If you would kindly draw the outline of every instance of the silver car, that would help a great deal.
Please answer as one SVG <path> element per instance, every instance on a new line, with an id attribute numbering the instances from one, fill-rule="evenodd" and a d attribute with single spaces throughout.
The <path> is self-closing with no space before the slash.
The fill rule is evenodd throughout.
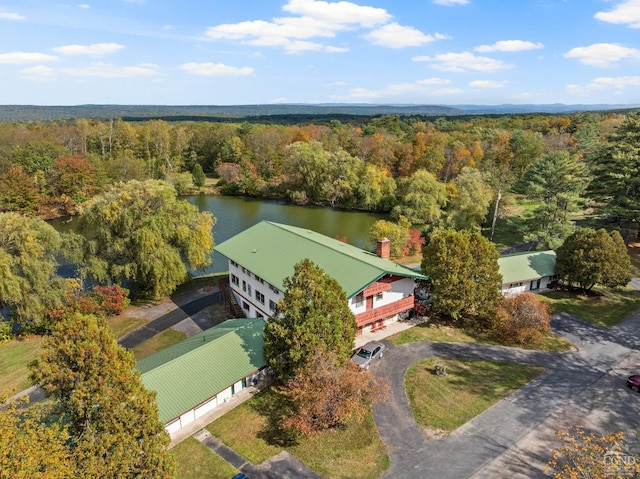
<path id="1" fill-rule="evenodd" d="M 363 369 L 368 370 L 373 362 L 383 357 L 383 353 L 385 348 L 384 344 L 376 341 L 372 341 L 357 349 L 351 356 L 351 361 Z"/>

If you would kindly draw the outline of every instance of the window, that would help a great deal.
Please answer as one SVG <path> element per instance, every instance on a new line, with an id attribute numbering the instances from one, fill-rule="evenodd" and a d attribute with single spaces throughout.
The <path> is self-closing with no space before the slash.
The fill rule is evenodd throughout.
<path id="1" fill-rule="evenodd" d="M 239 278 L 233 274 L 231 274 L 231 281 L 234 285 L 239 286 Z"/>
<path id="2" fill-rule="evenodd" d="M 377 293 L 375 297 L 376 302 L 377 301 L 381 301 L 383 298 L 383 293 Z"/>
<path id="3" fill-rule="evenodd" d="M 247 285 L 247 291 L 249 296 L 251 296 L 252 292 L 252 290 L 251 285 Z"/>
<path id="4" fill-rule="evenodd" d="M 243 266 L 242 268 L 242 272 L 246 274 L 246 270 Z"/>
<path id="5" fill-rule="evenodd" d="M 269 300 L 269 307 L 271 311 L 275 311 L 277 305 L 273 300 Z"/>
<path id="6" fill-rule="evenodd" d="M 281 292 L 278 289 L 271 285 L 269 285 L 269 289 L 275 294 L 279 294 Z"/>
<path id="7" fill-rule="evenodd" d="M 230 261 L 230 262 L 233 266 L 238 267 L 238 265 L 235 261 L 231 260 Z"/>
<path id="8" fill-rule="evenodd" d="M 247 289 L 247 285 L 245 280 L 243 280 L 242 283 L 242 288 L 245 293 Z"/>
<path id="9" fill-rule="evenodd" d="M 249 311 L 250 309 L 249 305 L 245 302 L 243 302 L 243 309 L 246 309 L 244 310 Z"/>
<path id="10" fill-rule="evenodd" d="M 260 292 L 257 290 L 256 289 L 255 294 L 256 300 L 262 304 L 264 304 L 265 300 L 265 296 Z"/>
<path id="11" fill-rule="evenodd" d="M 356 295 L 355 300 L 355 306 L 357 307 L 361 307 L 364 303 L 364 297 L 363 293 L 360 293 Z"/>
<path id="12" fill-rule="evenodd" d="M 254 274 L 255 279 L 262 284 L 264 284 L 264 280 L 258 276 L 259 275 Z"/>

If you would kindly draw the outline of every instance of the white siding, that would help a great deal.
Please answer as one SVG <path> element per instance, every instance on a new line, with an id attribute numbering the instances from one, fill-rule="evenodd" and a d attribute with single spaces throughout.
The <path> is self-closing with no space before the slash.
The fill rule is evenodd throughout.
<path id="1" fill-rule="evenodd" d="M 181 423 L 179 418 L 169 423 L 165 426 L 165 430 L 171 435 L 175 433 L 181 429 L 182 427 Z"/>
<path id="2" fill-rule="evenodd" d="M 218 404 L 217 400 L 217 396 L 210 399 L 195 409 L 195 417 L 197 418 L 202 416 L 215 408 Z"/>
<path id="3" fill-rule="evenodd" d="M 244 309 L 246 317 L 262 317 L 267 318 L 274 313 L 270 308 L 270 300 L 276 305 L 282 297 L 282 293 L 279 289 L 260 278 L 241 266 L 235 264 L 229 260 L 230 285 L 241 307 L 247 306 L 249 307 Z M 261 302 L 256 292 L 259 292 L 264 298 L 264 302 Z M 234 275 L 238 280 L 237 284 L 231 280 Z"/>
<path id="4" fill-rule="evenodd" d="M 232 397 L 232 394 L 231 387 L 228 387 L 228 388 L 221 392 L 217 395 L 218 400 L 218 404 L 221 404 Z"/>
<path id="5" fill-rule="evenodd" d="M 181 415 L 180 418 L 181 427 L 184 427 L 189 424 L 195 420 L 195 417 L 194 410 L 191 410 Z"/>
<path id="6" fill-rule="evenodd" d="M 549 288 L 549 283 L 554 279 L 548 276 L 548 277 L 539 278 L 531 280 L 528 280 L 516 283 L 509 283 L 501 285 L 501 291 L 503 295 L 517 294 L 530 291 L 535 292 L 545 290 Z M 537 286 L 538 279 L 540 282 L 539 289 Z"/>

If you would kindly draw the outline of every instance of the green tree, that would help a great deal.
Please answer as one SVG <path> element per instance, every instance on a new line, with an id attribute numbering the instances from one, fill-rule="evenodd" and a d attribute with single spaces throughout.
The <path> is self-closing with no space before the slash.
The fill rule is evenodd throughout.
<path id="1" fill-rule="evenodd" d="M 502 281 L 498 266 L 498 254 L 493 244 L 477 232 L 465 230 L 442 230 L 434 232 L 423 250 L 422 271 L 429 276 L 434 299 L 432 307 L 435 312 L 448 315 L 455 319 L 470 319 L 476 321 L 480 326 L 490 327 L 494 321 L 497 309 L 502 299 L 499 289 Z"/>
<path id="2" fill-rule="evenodd" d="M 310 260 L 305 259 L 295 265 L 293 275 L 284 281 L 285 292 L 276 309 L 276 313 L 267 324 L 264 334 L 265 358 L 281 380 L 288 380 L 319 350 L 334 354 L 338 366 L 344 366 L 349 358 L 354 343 L 357 327 L 354 315 L 349 308 L 345 292 L 338 283 Z"/>
<path id="3" fill-rule="evenodd" d="M 379 210 L 388 211 L 393 205 L 395 201 L 395 194 L 397 187 L 395 180 L 387 170 L 374 165 L 366 165 L 365 170 L 360 181 L 356 185 L 356 193 L 358 206 L 370 210 Z"/>
<path id="4" fill-rule="evenodd" d="M 571 157 L 568 152 L 553 152 L 546 155 L 532 166 L 525 174 L 522 179 L 523 190 L 528 197 L 541 200 L 542 204 L 533 211 L 529 226 L 530 233 L 525 238 L 536 241 L 549 248 L 557 248 L 568 234 L 573 230 L 573 224 L 569 215 L 578 211 L 581 205 L 581 197 L 588 184 L 588 178 L 585 164 Z"/>
<path id="5" fill-rule="evenodd" d="M 627 250 L 620 234 L 616 230 L 609 233 L 604 229 L 596 230 L 586 228 L 578 230 L 568 237 L 562 245 L 557 249 L 556 274 L 565 280 L 570 286 L 575 284 L 586 290 L 590 290 L 597 284 L 608 287 L 614 287 L 625 286 L 631 279 L 631 263 Z"/>
<path id="6" fill-rule="evenodd" d="M 42 387 L 53 402 L 55 412 L 61 416 L 70 434 L 69 444 L 79 477 L 94 478 L 171 478 L 175 467 L 173 457 L 167 450 L 169 438 L 159 418 L 154 394 L 145 389 L 135 368 L 133 353 L 118 345 L 111 330 L 93 315 L 74 314 L 59 322 L 44 341 L 40 357 L 31 364 L 31 379 Z"/>
<path id="7" fill-rule="evenodd" d="M 39 330 L 47 325 L 46 312 L 52 308 L 59 308 L 65 303 L 68 286 L 64 279 L 57 275 L 58 262 L 56 258 L 61 252 L 62 238 L 54 228 L 39 218 L 28 218 L 15 213 L 0 213 L 0 310 L 7 309 L 12 320 L 31 330 Z"/>
<path id="8" fill-rule="evenodd" d="M 0 395 L 0 404 L 4 404 L 0 411 L 0 479 L 69 479 L 77 476 L 73 472 L 73 463 L 71 459 L 71 452 L 68 448 L 66 442 L 69 437 L 68 427 L 51 417 L 51 406 L 43 403 L 30 405 L 16 400 L 7 400 L 7 396 Z"/>
<path id="9" fill-rule="evenodd" d="M 468 167 L 464 167 L 461 172 L 454 181 L 455 188 L 455 192 L 449 202 L 447 222 L 455 229 L 479 229 L 481 224 L 486 218 L 494 194 L 479 170 Z"/>
<path id="10" fill-rule="evenodd" d="M 201 188 L 205 186 L 206 177 L 203 170 L 201 165 L 198 163 L 196 163 L 193 168 L 192 177 L 193 183 L 197 188 Z"/>
<path id="11" fill-rule="evenodd" d="M 637 232 L 640 224 L 640 167 L 640 112 L 628 113 L 624 121 L 609 138 L 609 146 L 600 149 L 592 155 L 594 164 L 593 171 L 593 180 L 589 187 L 589 193 L 596 203 L 595 213 L 605 216 L 621 230 L 627 245 L 633 232 Z"/>
<path id="12" fill-rule="evenodd" d="M 410 238 L 410 229 L 411 225 L 405 217 L 401 216 L 397 222 L 382 220 L 376 221 L 369 230 L 369 236 L 374 242 L 381 239 L 386 238 L 390 240 L 390 251 L 391 257 L 397 258 L 403 256 L 403 250 L 406 246 Z"/>
<path id="13" fill-rule="evenodd" d="M 434 175 L 425 170 L 418 170 L 407 179 L 400 182 L 399 186 L 400 194 L 400 204 L 395 207 L 392 211 L 392 215 L 395 219 L 402 215 L 406 217 L 412 224 L 428 224 L 438 222 L 442 214 L 442 208 L 446 202 L 446 188 L 444 184 L 437 181 Z"/>
<path id="14" fill-rule="evenodd" d="M 210 264 L 213 247 L 212 228 L 216 221 L 209 212 L 198 213 L 197 207 L 178 199 L 174 187 L 162 181 L 149 180 L 144 182 L 133 181 L 116 185 L 103 194 L 95 197 L 84 205 L 80 220 L 80 231 L 86 238 L 85 261 L 81 273 L 100 283 L 126 284 L 134 297 L 158 298 L 169 294 L 187 278 L 187 265 L 192 269 L 202 268 Z"/>

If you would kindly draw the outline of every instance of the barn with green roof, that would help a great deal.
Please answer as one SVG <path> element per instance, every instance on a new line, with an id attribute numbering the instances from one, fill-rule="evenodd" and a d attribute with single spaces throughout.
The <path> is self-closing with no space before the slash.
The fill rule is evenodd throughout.
<path id="1" fill-rule="evenodd" d="M 229 263 L 229 278 L 231 289 L 247 317 L 268 317 L 273 314 L 277 303 L 282 297 L 284 280 L 293 275 L 295 264 L 305 259 L 309 259 L 337 281 L 346 293 L 350 308 L 354 314 L 360 331 L 379 328 L 409 313 L 414 308 L 414 296 L 415 280 L 427 278 L 420 273 L 389 260 L 390 241 L 384 239 L 378 242 L 377 255 L 308 229 L 266 221 L 262 221 L 217 246 L 216 251 L 226 257 Z"/>
<path id="2" fill-rule="evenodd" d="M 146 388 L 155 392 L 161 420 L 166 424 L 167 430 L 171 435 L 228 400 L 236 393 L 255 382 L 266 365 L 263 353 L 263 333 L 266 322 L 261 318 L 247 319 L 243 318 L 228 320 L 172 346 L 160 351 L 137 362 L 137 368 L 141 373 L 141 379 Z"/>
<path id="3" fill-rule="evenodd" d="M 501 288 L 502 294 L 511 294 L 532 291 L 543 290 L 549 288 L 549 284 L 557 278 L 555 274 L 556 254 L 553 250 L 541 251 L 526 252 L 507 255 L 503 255 L 498 259 L 499 271 L 503 278 Z"/>

